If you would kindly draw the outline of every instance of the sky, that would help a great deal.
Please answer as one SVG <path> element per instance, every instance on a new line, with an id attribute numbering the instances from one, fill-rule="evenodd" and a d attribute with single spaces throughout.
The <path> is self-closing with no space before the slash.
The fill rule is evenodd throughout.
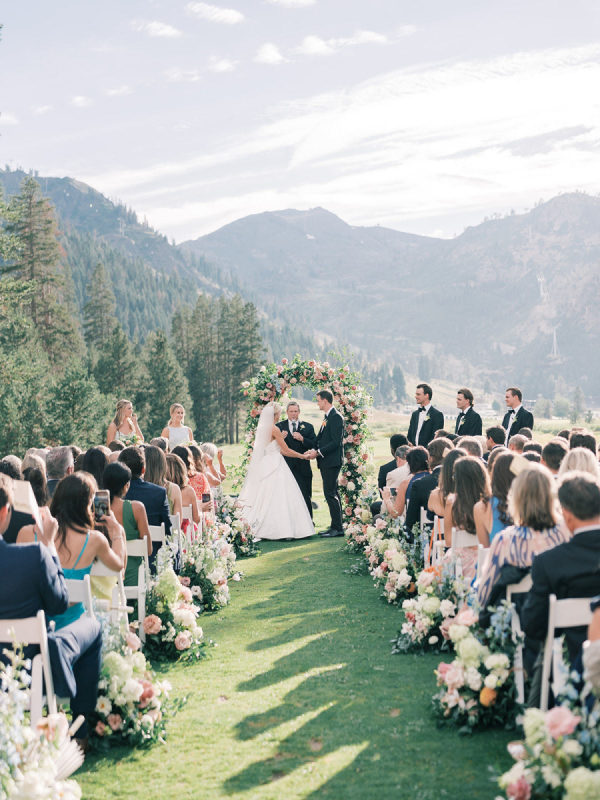
<path id="1" fill-rule="evenodd" d="M 505 0 L 501 3 L 464 0 L 234 0 L 203 2 L 196 0 L 21 0 L 4 4 L 0 18 L 0 164 L 84 181 L 114 200 L 125 203 L 158 230 L 179 242 L 203 235 L 248 214 L 279 209 L 325 207 L 353 225 L 381 225 L 422 235 L 451 237 L 491 215 L 525 211 L 539 201 L 572 190 L 600 193 L 600 4 L 595 0 Z"/>

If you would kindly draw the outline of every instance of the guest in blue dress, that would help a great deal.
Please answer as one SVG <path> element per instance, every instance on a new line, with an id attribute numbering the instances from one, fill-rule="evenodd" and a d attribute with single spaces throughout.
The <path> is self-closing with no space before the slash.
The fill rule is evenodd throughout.
<path id="1" fill-rule="evenodd" d="M 484 498 L 474 506 L 474 516 L 477 535 L 480 543 L 485 547 L 489 547 L 495 536 L 502 531 L 514 524 L 508 509 L 508 495 L 514 479 L 515 475 L 512 469 L 514 460 L 517 456 L 512 452 L 508 451 L 497 456 L 492 464 L 491 483 L 492 494 L 490 498 Z"/>

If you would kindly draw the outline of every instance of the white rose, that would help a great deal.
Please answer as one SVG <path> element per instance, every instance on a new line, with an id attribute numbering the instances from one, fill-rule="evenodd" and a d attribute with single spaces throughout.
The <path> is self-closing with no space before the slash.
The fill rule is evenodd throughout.
<path id="1" fill-rule="evenodd" d="M 575 758 L 579 757 L 582 753 L 583 749 L 581 745 L 578 741 L 572 739 L 568 739 L 564 741 L 562 747 L 563 751 L 569 756 Z"/>
<path id="2" fill-rule="evenodd" d="M 466 671 L 465 676 L 466 682 L 470 689 L 474 691 L 480 691 L 483 681 L 480 673 L 477 669 L 473 667 L 469 667 Z"/>
<path id="3" fill-rule="evenodd" d="M 443 599 L 440 604 L 440 612 L 444 618 L 454 615 L 455 611 L 455 604 L 451 601 L 447 599 Z"/>
<path id="4" fill-rule="evenodd" d="M 469 629 L 467 626 L 461 625 L 454 623 L 449 626 L 448 632 L 450 639 L 454 642 L 458 642 L 465 638 L 469 633 Z"/>
<path id="5" fill-rule="evenodd" d="M 485 687 L 491 689 L 495 689 L 497 685 L 497 677 L 492 672 L 485 677 L 484 682 Z"/>
<path id="6" fill-rule="evenodd" d="M 438 612 L 440 608 L 440 601 L 438 597 L 433 596 L 429 596 L 424 599 L 423 605 L 423 609 L 425 613 L 432 616 Z"/>
<path id="7" fill-rule="evenodd" d="M 437 636 L 431 636 L 430 638 L 429 636 L 428 642 L 430 645 L 434 645 L 438 643 L 439 640 Z"/>
<path id="8" fill-rule="evenodd" d="M 403 570 L 407 565 L 407 559 L 404 553 L 399 551 L 393 553 L 390 563 L 392 568 L 395 572 L 399 572 Z"/>
<path id="9" fill-rule="evenodd" d="M 354 482 L 350 481 L 347 484 L 347 491 L 352 492 L 356 489 Z"/>
<path id="10" fill-rule="evenodd" d="M 411 582 L 411 577 L 409 573 L 404 569 L 399 573 L 396 583 L 396 587 L 399 589 L 408 586 Z"/>

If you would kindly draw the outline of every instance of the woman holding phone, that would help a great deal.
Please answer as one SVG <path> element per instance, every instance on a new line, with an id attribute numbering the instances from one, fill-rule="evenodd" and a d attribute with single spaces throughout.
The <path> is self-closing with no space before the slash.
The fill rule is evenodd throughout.
<path id="1" fill-rule="evenodd" d="M 118 401 L 116 408 L 115 416 L 110 424 L 108 428 L 106 446 L 110 445 L 111 442 L 115 440 L 123 442 L 126 446 L 132 444 L 137 444 L 144 441 L 144 437 L 139 427 L 137 420 L 137 415 L 133 413 L 133 407 L 131 401 L 122 399 Z"/>

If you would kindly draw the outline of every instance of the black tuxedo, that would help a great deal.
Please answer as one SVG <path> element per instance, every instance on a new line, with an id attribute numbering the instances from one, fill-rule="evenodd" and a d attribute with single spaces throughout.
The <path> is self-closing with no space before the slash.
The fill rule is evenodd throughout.
<path id="1" fill-rule="evenodd" d="M 415 445 L 427 446 L 433 439 L 436 431 L 443 429 L 444 425 L 443 413 L 431 406 L 428 412 L 417 410 L 412 413 L 407 436 L 409 442 Z M 422 425 L 419 435 L 419 441 L 415 440 L 418 427 L 420 414 L 424 414 L 425 420 Z"/>
<path id="2" fill-rule="evenodd" d="M 534 419 L 533 414 L 521 406 L 510 429 L 510 434 L 508 437 L 507 443 L 513 435 L 517 434 L 523 427 L 533 429 L 534 423 Z M 502 425 L 508 432 L 512 411 L 508 411 L 504 416 Z"/>
<path id="3" fill-rule="evenodd" d="M 420 509 L 423 508 L 427 510 L 427 506 L 430 494 L 438 485 L 439 476 L 441 471 L 441 466 L 438 466 L 429 474 L 424 475 L 413 483 L 411 489 L 411 494 L 407 509 L 405 523 L 405 527 L 410 539 L 412 536 L 412 529 L 414 525 L 420 523 Z"/>
<path id="4" fill-rule="evenodd" d="M 290 432 L 289 420 L 278 422 L 277 427 L 286 435 L 285 439 L 286 445 L 292 450 L 299 453 L 304 453 L 309 450 L 317 448 L 317 440 L 314 428 L 309 422 L 298 420 L 298 432 L 304 437 L 302 442 L 295 439 Z M 290 457 L 284 458 L 296 480 L 312 517 L 313 513 L 312 504 L 312 468 L 309 460 Z"/>
<path id="5" fill-rule="evenodd" d="M 528 636 L 539 641 L 545 640 L 548 621 L 549 595 L 554 594 L 560 599 L 582 597 L 593 597 L 598 594 L 600 586 L 600 528 L 576 534 L 571 540 L 539 554 L 534 558 L 531 572 L 533 585 L 527 596 L 521 616 L 521 624 L 524 631 Z M 565 635 L 571 663 L 575 660 L 587 635 L 586 627 L 565 629 Z"/>
<path id="6" fill-rule="evenodd" d="M 455 433 L 460 436 L 478 436 L 482 434 L 482 421 L 480 415 L 471 407 L 469 407 L 466 412 L 460 412 L 457 418 L 455 428 Z"/>
<path id="7" fill-rule="evenodd" d="M 329 508 L 331 519 L 331 529 L 337 531 L 343 531 L 341 503 L 338 492 L 337 481 L 343 461 L 344 452 L 343 450 L 344 422 L 342 417 L 336 409 L 332 406 L 317 435 L 317 449 L 320 454 L 317 458 L 317 465 L 321 473 L 325 498 Z"/>
<path id="8" fill-rule="evenodd" d="M 378 474 L 378 485 L 379 489 L 383 489 L 386 485 L 387 474 L 397 468 L 397 462 L 395 458 L 380 467 Z"/>

